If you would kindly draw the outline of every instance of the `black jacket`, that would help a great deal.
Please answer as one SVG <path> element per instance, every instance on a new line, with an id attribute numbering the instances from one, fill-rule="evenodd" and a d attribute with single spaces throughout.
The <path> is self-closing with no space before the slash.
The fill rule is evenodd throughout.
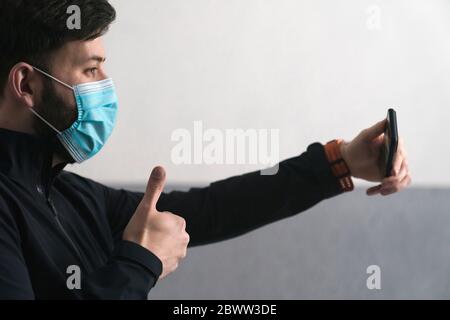
<path id="1" fill-rule="evenodd" d="M 141 199 L 142 193 L 114 189 L 72 173 L 64 171 L 65 163 L 52 168 L 51 163 L 55 143 L 43 140 L 31 135 L 0 129 L 0 299 L 146 299 L 149 291 L 155 284 L 162 270 L 161 261 L 149 251 L 138 245 L 121 239 L 123 231 Z M 240 235 L 264 225 L 306 210 L 320 201 L 342 192 L 337 181 L 333 176 L 321 144 L 316 143 L 309 146 L 307 151 L 299 156 L 280 162 L 278 174 L 270 176 L 260 175 L 259 171 L 218 181 L 204 188 L 193 188 L 186 192 L 176 191 L 162 194 L 157 206 L 157 210 L 173 212 L 185 218 L 191 239 L 190 246 L 212 243 Z M 81 271 L 81 289 L 68 289 L 66 282 L 71 273 L 66 269 L 72 265 L 78 266 Z"/>

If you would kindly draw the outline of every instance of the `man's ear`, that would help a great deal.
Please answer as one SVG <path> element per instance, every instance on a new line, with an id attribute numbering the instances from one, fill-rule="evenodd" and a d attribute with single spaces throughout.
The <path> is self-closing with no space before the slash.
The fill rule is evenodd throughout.
<path id="1" fill-rule="evenodd" d="M 39 99 L 39 95 L 42 89 L 42 80 L 38 72 L 34 70 L 32 66 L 24 62 L 20 62 L 15 65 L 11 70 L 9 74 L 8 83 L 8 89 L 12 99 L 16 101 L 21 105 L 30 108 L 34 107 Z"/>

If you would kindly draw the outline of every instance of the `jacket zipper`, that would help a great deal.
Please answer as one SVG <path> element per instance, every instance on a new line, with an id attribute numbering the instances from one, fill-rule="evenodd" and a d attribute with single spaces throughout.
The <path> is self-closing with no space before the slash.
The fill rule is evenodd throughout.
<path id="1" fill-rule="evenodd" d="M 51 199 L 47 199 L 47 202 L 50 207 L 52 211 L 56 222 L 63 234 L 69 242 L 81 260 L 81 255 L 79 250 L 72 239 L 71 238 L 62 224 L 60 220 L 58 212 L 55 207 L 53 202 Z"/>

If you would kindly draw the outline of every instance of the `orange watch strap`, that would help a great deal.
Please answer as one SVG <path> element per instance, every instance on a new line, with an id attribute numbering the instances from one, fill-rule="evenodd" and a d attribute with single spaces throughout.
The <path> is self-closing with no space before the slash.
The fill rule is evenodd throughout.
<path id="1" fill-rule="evenodd" d="M 330 164 L 333 175 L 337 178 L 341 187 L 342 191 L 346 192 L 354 190 L 354 185 L 351 176 L 350 170 L 347 165 L 346 161 L 342 158 L 340 146 L 344 141 L 340 139 L 336 139 L 327 143 L 324 147 L 325 153 L 328 160 Z"/>

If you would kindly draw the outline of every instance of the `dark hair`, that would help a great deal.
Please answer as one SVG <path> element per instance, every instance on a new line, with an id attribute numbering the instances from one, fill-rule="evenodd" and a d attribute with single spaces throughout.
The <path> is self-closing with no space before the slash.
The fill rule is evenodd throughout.
<path id="1" fill-rule="evenodd" d="M 107 31 L 110 24 L 115 20 L 116 12 L 107 0 L 0 0 L 0 97 L 2 96 L 10 70 L 16 64 L 22 61 L 36 64 L 43 67 L 47 66 L 52 53 L 71 41 L 88 41 L 99 37 Z M 67 13 L 68 9 L 71 5 L 76 5 L 80 8 L 81 16 L 81 29 L 70 30 L 67 26 L 67 22 L 71 14 Z"/>

